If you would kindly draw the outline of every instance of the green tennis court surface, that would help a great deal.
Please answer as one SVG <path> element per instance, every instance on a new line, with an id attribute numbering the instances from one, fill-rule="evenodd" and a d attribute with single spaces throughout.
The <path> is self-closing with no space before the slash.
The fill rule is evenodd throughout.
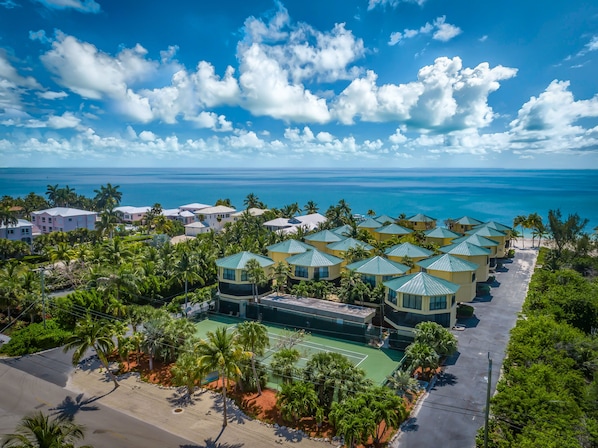
<path id="1" fill-rule="evenodd" d="M 391 374 L 403 357 L 403 353 L 395 350 L 374 348 L 365 344 L 356 343 L 309 333 L 293 347 L 301 353 L 301 360 L 297 363 L 297 367 L 303 368 L 308 360 L 313 354 L 323 352 L 335 352 L 346 356 L 352 363 L 365 371 L 367 377 L 371 379 L 375 384 L 382 384 L 387 376 Z M 217 327 L 226 326 L 228 331 L 233 331 L 237 324 L 244 320 L 227 316 L 210 315 L 209 319 L 196 323 L 197 336 L 205 338 L 208 331 L 215 331 Z M 270 341 L 270 347 L 262 359 L 263 364 L 269 365 L 272 354 L 279 350 L 280 343 L 289 333 L 289 329 L 264 324 L 268 330 Z"/>

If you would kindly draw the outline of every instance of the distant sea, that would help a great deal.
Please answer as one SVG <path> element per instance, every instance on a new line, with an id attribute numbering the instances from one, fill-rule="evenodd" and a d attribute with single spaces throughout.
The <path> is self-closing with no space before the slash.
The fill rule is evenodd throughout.
<path id="1" fill-rule="evenodd" d="M 440 226 L 446 218 L 457 218 L 467 215 L 483 221 L 492 220 L 511 226 L 515 216 L 537 212 L 546 220 L 549 209 L 560 209 L 564 215 L 576 213 L 590 221 L 585 230 L 590 231 L 598 225 L 598 170 L 514 170 L 490 169 L 234 169 L 84 168 L 79 169 L 67 168 L 0 168 L 0 195 L 23 196 L 31 192 L 44 196 L 48 185 L 70 186 L 79 194 L 94 196 L 94 190 L 107 183 L 120 186 L 123 195 L 121 205 L 148 206 L 159 203 L 165 208 L 174 208 L 192 202 L 212 204 L 219 198 L 229 198 L 237 209 L 244 209 L 243 200 L 251 192 L 271 208 L 297 202 L 302 208 L 309 199 L 315 201 L 323 212 L 341 199 L 345 199 L 355 213 L 365 214 L 370 210 L 395 217 L 402 213 L 410 215 L 420 212 L 438 219 Z"/>

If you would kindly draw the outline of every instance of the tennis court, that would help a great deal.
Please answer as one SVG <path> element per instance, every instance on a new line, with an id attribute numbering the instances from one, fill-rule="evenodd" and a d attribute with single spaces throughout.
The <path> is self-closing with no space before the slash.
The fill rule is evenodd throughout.
<path id="1" fill-rule="evenodd" d="M 308 333 L 292 346 L 301 353 L 301 359 L 297 364 L 297 368 L 303 368 L 312 355 L 323 352 L 332 352 L 339 353 L 347 357 L 352 363 L 365 371 L 367 377 L 371 379 L 375 384 L 382 384 L 397 366 L 404 354 L 400 351 L 388 349 L 379 349 L 363 344 Z M 215 331 L 217 327 L 226 326 L 228 331 L 234 331 L 237 324 L 242 323 L 242 319 L 227 316 L 215 315 L 210 315 L 209 319 L 196 323 L 197 336 L 205 338 L 208 331 Z M 280 349 L 283 343 L 288 343 L 289 335 L 293 333 L 291 330 L 267 324 L 263 324 L 268 328 L 270 347 L 261 360 L 265 365 L 269 365 L 272 355 Z"/>

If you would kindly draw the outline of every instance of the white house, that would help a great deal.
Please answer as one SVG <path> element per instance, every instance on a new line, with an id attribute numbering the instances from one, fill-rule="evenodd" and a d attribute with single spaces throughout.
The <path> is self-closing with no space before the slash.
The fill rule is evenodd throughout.
<path id="1" fill-rule="evenodd" d="M 184 210 L 189 211 L 195 213 L 195 212 L 212 206 L 210 205 L 198 203 L 190 203 L 192 204 L 188 204 L 180 206 L 179 205 L 179 210 Z"/>
<path id="2" fill-rule="evenodd" d="M 318 213 L 314 213 L 312 214 L 297 216 L 289 219 L 287 218 L 278 218 L 265 222 L 264 225 L 268 230 L 275 231 L 280 231 L 285 234 L 297 232 L 296 231 L 298 227 L 302 227 L 308 230 L 313 230 L 317 228 L 319 224 L 327 221 L 326 217 Z"/>
<path id="3" fill-rule="evenodd" d="M 38 211 L 31 213 L 31 222 L 35 225 L 45 234 L 55 231 L 63 231 L 65 232 L 75 230 L 79 228 L 86 228 L 90 230 L 94 230 L 97 217 L 97 213 L 95 212 L 71 208 L 59 207 Z"/>
<path id="4" fill-rule="evenodd" d="M 184 226 L 185 228 L 185 236 L 189 236 L 194 237 L 200 234 L 207 233 L 210 231 L 210 228 L 202 223 L 202 222 L 197 221 L 199 222 L 193 222 Z"/>
<path id="5" fill-rule="evenodd" d="M 30 244 L 32 241 L 33 227 L 32 223 L 26 220 L 22 219 L 18 219 L 17 225 L 10 225 L 0 224 L 0 238 L 7 239 L 13 241 L 23 241 Z"/>
<path id="6" fill-rule="evenodd" d="M 216 231 L 221 230 L 227 222 L 232 222 L 233 220 L 232 214 L 236 212 L 235 208 L 220 205 L 202 209 L 196 212 L 196 215 L 201 222 L 205 225 Z"/>
<path id="7" fill-rule="evenodd" d="M 185 225 L 195 222 L 196 218 L 194 213 L 186 210 L 174 209 L 167 209 L 162 211 L 162 215 L 166 216 L 169 219 L 178 221 Z"/>
<path id="8" fill-rule="evenodd" d="M 231 218 L 232 217 L 234 222 L 238 221 L 245 213 L 249 213 L 252 216 L 260 216 L 264 214 L 266 212 L 270 210 L 268 209 L 252 208 L 247 208 L 249 209 L 239 211 L 231 214 Z"/>
<path id="9" fill-rule="evenodd" d="M 140 222 L 144 220 L 147 213 L 152 208 L 148 206 L 139 207 L 129 206 L 120 206 L 113 209 L 119 216 L 122 221 L 126 223 Z"/>

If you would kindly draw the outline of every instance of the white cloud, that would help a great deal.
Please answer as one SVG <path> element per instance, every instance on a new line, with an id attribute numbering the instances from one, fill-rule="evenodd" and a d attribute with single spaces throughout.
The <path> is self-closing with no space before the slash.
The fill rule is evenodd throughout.
<path id="1" fill-rule="evenodd" d="M 74 9 L 80 12 L 87 13 L 100 13 L 100 5 L 93 0 L 35 0 L 38 2 L 51 9 L 56 9 L 60 10 L 65 9 Z"/>
<path id="2" fill-rule="evenodd" d="M 414 3 L 421 6 L 427 1 L 425 0 L 368 0 L 368 10 L 371 10 L 379 6 L 384 8 L 387 7 L 395 8 L 401 3 Z"/>
<path id="3" fill-rule="evenodd" d="M 598 36 L 593 36 L 589 43 L 585 45 L 587 46 L 586 47 L 587 51 L 594 51 L 598 50 Z"/>
<path id="4" fill-rule="evenodd" d="M 295 142 L 301 142 L 306 143 L 314 140 L 314 134 L 308 126 L 304 126 L 303 130 L 296 128 L 289 128 L 285 129 L 284 133 L 284 137 L 289 140 Z"/>
<path id="5" fill-rule="evenodd" d="M 37 92 L 37 95 L 41 98 L 49 100 L 61 99 L 66 97 L 69 95 L 63 91 L 58 92 L 50 91 L 46 91 L 44 92 Z"/>
<path id="6" fill-rule="evenodd" d="M 20 76 L 15 68 L 11 64 L 6 57 L 4 53 L 0 50 L 0 81 L 3 77 L 3 79 L 9 82 L 15 86 L 31 88 L 37 89 L 41 88 L 40 84 L 34 78 L 29 76 L 27 77 Z"/>
<path id="7" fill-rule="evenodd" d="M 329 132 L 321 131 L 316 136 L 317 140 L 324 143 L 329 143 L 333 141 L 334 140 L 334 136 L 330 133 Z"/>
<path id="8" fill-rule="evenodd" d="M 488 63 L 482 63 L 474 68 L 463 68 L 461 59 L 457 57 L 451 59 L 442 57 L 435 60 L 433 65 L 422 67 L 418 73 L 418 80 L 405 84 L 388 84 L 381 86 L 376 85 L 377 75 L 370 70 L 366 77 L 354 80 L 336 99 L 332 105 L 332 113 L 341 123 L 352 124 L 357 116 L 363 121 L 381 122 L 386 121 L 398 121 L 404 123 L 413 129 L 458 129 L 483 127 L 490 124 L 494 116 L 493 112 L 487 101 L 489 94 L 500 87 L 499 81 L 512 78 L 518 70 L 501 66 L 490 68 Z"/>
<path id="9" fill-rule="evenodd" d="M 74 114 L 70 112 L 66 112 L 61 116 L 55 116 L 53 115 L 48 118 L 48 126 L 55 129 L 76 128 L 80 124 L 81 120 L 74 115 Z"/>
<path id="10" fill-rule="evenodd" d="M 390 142 L 396 145 L 399 145 L 406 142 L 407 141 L 407 137 L 406 136 L 402 134 L 401 129 L 397 128 L 399 129 L 396 129 L 395 133 L 390 136 L 389 139 Z"/>
<path id="11" fill-rule="evenodd" d="M 393 46 L 403 42 L 404 40 L 413 38 L 420 34 L 427 35 L 433 32 L 432 39 L 446 42 L 462 33 L 462 30 L 458 27 L 452 24 L 446 23 L 446 16 L 440 16 L 431 23 L 428 22 L 418 29 L 404 29 L 403 32 L 395 32 L 391 33 L 388 45 Z"/>
<path id="12" fill-rule="evenodd" d="M 153 132 L 145 130 L 139 134 L 139 139 L 146 142 L 155 141 L 157 137 L 156 136 Z"/>

